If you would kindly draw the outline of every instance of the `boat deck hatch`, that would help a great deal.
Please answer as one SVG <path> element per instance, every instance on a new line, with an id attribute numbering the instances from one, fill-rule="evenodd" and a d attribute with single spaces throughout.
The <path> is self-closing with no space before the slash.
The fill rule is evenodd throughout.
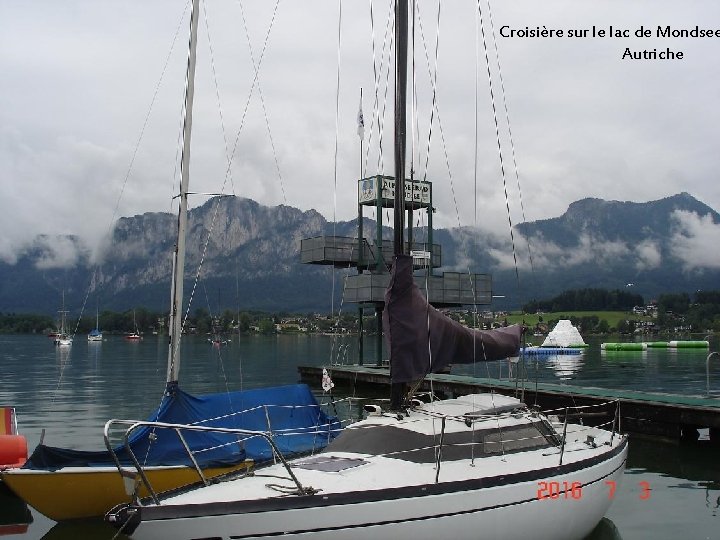
<path id="1" fill-rule="evenodd" d="M 370 462 L 360 458 L 350 458 L 331 456 L 317 456 L 303 461 L 303 462 L 293 464 L 293 467 L 326 472 L 338 472 L 365 464 Z"/>

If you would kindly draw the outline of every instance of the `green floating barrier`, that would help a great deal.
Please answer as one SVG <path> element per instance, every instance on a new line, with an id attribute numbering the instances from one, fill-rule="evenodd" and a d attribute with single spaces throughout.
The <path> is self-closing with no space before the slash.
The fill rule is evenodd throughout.
<path id="1" fill-rule="evenodd" d="M 689 340 L 687 341 L 670 341 L 668 346 L 672 348 L 709 348 L 709 342 L 702 340 Z"/>
<path id="2" fill-rule="evenodd" d="M 667 348 L 669 347 L 669 343 L 667 342 L 646 342 L 647 347 L 650 348 Z"/>
<path id="3" fill-rule="evenodd" d="M 618 351 L 641 351 L 647 349 L 647 345 L 644 343 L 631 342 L 627 343 L 605 343 L 601 344 L 601 350 Z"/>

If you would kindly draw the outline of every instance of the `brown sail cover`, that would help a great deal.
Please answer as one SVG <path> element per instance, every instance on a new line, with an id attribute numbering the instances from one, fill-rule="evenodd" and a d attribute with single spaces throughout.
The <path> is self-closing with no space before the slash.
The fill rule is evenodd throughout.
<path id="1" fill-rule="evenodd" d="M 439 372 L 451 364 L 465 364 L 477 361 L 490 361 L 518 355 L 523 327 L 515 325 L 487 331 L 470 329 L 449 318 L 430 306 L 414 282 L 412 271 L 412 258 L 407 255 L 398 255 L 395 259 L 388 288 L 385 294 L 385 308 L 383 316 L 384 329 L 390 353 L 391 382 L 396 383 L 405 383 L 421 379 L 429 373 Z"/>

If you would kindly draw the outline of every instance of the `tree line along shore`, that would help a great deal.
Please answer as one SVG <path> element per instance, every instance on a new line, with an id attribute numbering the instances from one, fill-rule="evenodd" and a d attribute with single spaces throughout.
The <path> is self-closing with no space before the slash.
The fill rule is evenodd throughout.
<path id="1" fill-rule="evenodd" d="M 565 292 L 552 299 L 529 302 L 516 312 L 504 312 L 470 309 L 453 309 L 447 311 L 448 315 L 466 326 L 486 328 L 516 323 L 524 324 L 535 333 L 546 333 L 561 319 L 569 319 L 585 334 L 619 333 L 623 334 L 702 333 L 720 332 L 720 291 L 698 291 L 694 294 L 680 293 L 665 294 L 647 303 L 640 296 L 621 291 L 609 291 L 601 289 L 582 289 Z M 334 315 L 313 313 L 307 314 L 281 312 L 241 311 L 226 310 L 218 315 L 200 307 L 190 315 L 184 325 L 185 333 L 196 334 L 348 333 L 356 333 L 360 327 L 356 308 Z M 165 334 L 167 329 L 167 313 L 137 308 L 133 310 L 117 312 L 105 310 L 99 314 L 98 326 L 106 334 L 123 334 L 134 331 L 144 334 Z M 45 334 L 57 331 L 59 324 L 57 319 L 48 315 L 0 312 L 0 333 Z M 66 330 L 73 334 L 86 334 L 96 326 L 96 317 L 91 315 L 75 316 L 71 312 L 66 319 Z M 363 327 L 367 333 L 373 333 L 377 327 L 374 316 L 363 316 Z"/>

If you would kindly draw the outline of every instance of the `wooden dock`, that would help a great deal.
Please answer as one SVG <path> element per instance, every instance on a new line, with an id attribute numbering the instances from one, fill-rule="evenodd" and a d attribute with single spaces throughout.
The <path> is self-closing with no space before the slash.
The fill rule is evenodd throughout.
<path id="1" fill-rule="evenodd" d="M 615 400 L 620 401 L 620 424 L 622 431 L 674 439 L 697 439 L 699 429 L 709 428 L 711 440 L 720 442 L 720 400 L 703 397 L 563 385 L 542 382 L 505 380 L 446 374 L 433 374 L 424 381 L 420 389 L 426 391 L 431 389 L 437 394 L 450 396 L 491 391 L 520 398 L 529 406 L 537 405 L 543 410 L 560 409 L 570 406 L 594 405 Z M 387 368 L 345 365 L 328 368 L 331 377 L 340 390 L 346 389 L 355 392 L 365 390 L 378 390 L 383 386 L 389 385 L 389 372 Z M 298 366 L 298 370 L 302 380 L 319 386 L 323 367 Z"/>

